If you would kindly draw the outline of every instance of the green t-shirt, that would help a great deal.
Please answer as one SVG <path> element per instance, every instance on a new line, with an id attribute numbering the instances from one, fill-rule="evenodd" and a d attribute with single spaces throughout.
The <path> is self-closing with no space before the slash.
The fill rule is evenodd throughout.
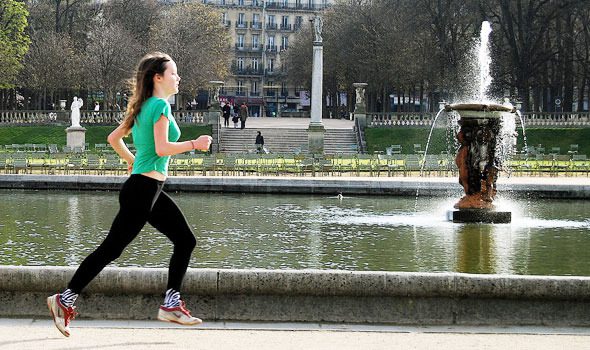
<path id="1" fill-rule="evenodd" d="M 132 129 L 133 140 L 136 151 L 132 174 L 141 174 L 155 170 L 167 176 L 169 156 L 159 157 L 155 151 L 154 130 L 154 124 L 159 120 L 162 115 L 169 119 L 168 140 L 175 143 L 180 137 L 180 130 L 171 112 L 171 107 L 167 100 L 152 96 L 146 100 L 143 104 Z"/>

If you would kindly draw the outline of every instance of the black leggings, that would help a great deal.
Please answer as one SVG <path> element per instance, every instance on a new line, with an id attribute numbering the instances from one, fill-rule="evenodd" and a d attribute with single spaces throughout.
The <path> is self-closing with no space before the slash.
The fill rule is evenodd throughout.
<path id="1" fill-rule="evenodd" d="M 138 234 L 147 222 L 165 235 L 172 241 L 174 248 L 170 261 L 167 290 L 171 288 L 180 291 L 181 284 L 188 266 L 191 254 L 196 244 L 196 240 L 186 219 L 174 201 L 162 190 L 164 182 L 160 181 L 138 174 L 133 174 L 123 185 L 119 195 L 120 209 L 113 222 L 110 231 L 100 246 L 83 261 L 72 278 L 68 286 L 73 292 L 79 294 L 94 277 L 107 265 L 119 257 L 125 248 Z"/>

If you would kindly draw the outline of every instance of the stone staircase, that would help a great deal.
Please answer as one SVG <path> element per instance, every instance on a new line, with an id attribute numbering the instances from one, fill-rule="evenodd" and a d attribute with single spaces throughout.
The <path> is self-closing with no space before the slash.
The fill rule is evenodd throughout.
<path id="1" fill-rule="evenodd" d="M 308 146 L 308 135 L 306 129 L 298 128 L 249 128 L 243 129 L 225 128 L 221 128 L 220 133 L 220 139 L 221 139 L 219 152 L 224 153 L 239 153 L 250 152 L 255 150 L 254 142 L 258 131 L 262 132 L 265 142 L 265 147 L 273 153 L 296 153 L 307 150 Z M 324 154 L 357 154 L 357 147 L 355 135 L 353 129 L 326 129 L 324 136 Z"/>

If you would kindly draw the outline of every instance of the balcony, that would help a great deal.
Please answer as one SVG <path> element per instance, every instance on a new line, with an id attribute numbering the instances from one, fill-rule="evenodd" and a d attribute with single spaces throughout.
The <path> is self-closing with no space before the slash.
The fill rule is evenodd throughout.
<path id="1" fill-rule="evenodd" d="M 283 2 L 268 2 L 266 5 L 266 9 L 273 10 L 288 10 L 311 11 L 321 11 L 332 6 L 329 4 L 310 4 Z"/>
<path id="2" fill-rule="evenodd" d="M 229 20 L 224 20 L 226 21 L 222 21 L 222 25 L 225 27 L 231 27 L 231 21 Z"/>
<path id="3" fill-rule="evenodd" d="M 237 43 L 239 44 L 235 44 L 235 47 L 236 51 L 240 52 L 244 52 L 261 53 L 263 48 L 262 45 L 248 45 Z"/>
<path id="4" fill-rule="evenodd" d="M 277 46 L 275 45 L 266 45 L 266 49 L 265 47 L 266 52 L 272 53 L 276 53 L 277 51 Z"/>
<path id="5" fill-rule="evenodd" d="M 292 25 L 290 24 L 281 24 L 280 26 L 280 30 L 283 31 L 292 31 Z"/>
<path id="6" fill-rule="evenodd" d="M 288 50 L 288 46 L 280 46 L 280 50 L 281 52 L 286 51 Z"/>
<path id="7" fill-rule="evenodd" d="M 235 27 L 238 29 L 247 29 L 248 25 L 248 22 L 246 21 L 242 22 L 237 22 L 235 23 Z"/>
<path id="8" fill-rule="evenodd" d="M 251 67 L 243 68 L 243 66 L 240 70 L 240 68 L 236 66 L 232 66 L 232 72 L 234 75 L 243 76 L 259 76 L 264 74 L 264 70 L 261 68 L 256 69 Z"/>
<path id="9" fill-rule="evenodd" d="M 268 30 L 277 30 L 278 26 L 277 23 L 267 23 L 266 28 Z"/>
<path id="10" fill-rule="evenodd" d="M 250 28 L 254 30 L 262 30 L 263 26 L 262 22 L 250 22 Z"/>

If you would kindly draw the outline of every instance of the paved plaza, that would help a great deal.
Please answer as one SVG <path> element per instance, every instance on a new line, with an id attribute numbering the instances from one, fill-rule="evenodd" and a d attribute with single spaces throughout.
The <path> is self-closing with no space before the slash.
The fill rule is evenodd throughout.
<path id="1" fill-rule="evenodd" d="M 98 321 L 76 320 L 72 329 L 73 335 L 69 338 L 63 337 L 48 318 L 39 320 L 23 319 L 0 319 L 0 349 L 40 349 L 47 350 L 88 349 L 227 349 L 246 350 L 285 349 L 310 350 L 321 349 L 354 350 L 389 349 L 435 350 L 444 349 L 463 350 L 480 349 L 541 350 L 568 349 L 590 349 L 590 328 L 496 327 L 467 327 L 463 326 L 429 327 L 295 323 L 244 323 L 208 322 L 198 327 L 189 328 L 153 321 Z"/>

